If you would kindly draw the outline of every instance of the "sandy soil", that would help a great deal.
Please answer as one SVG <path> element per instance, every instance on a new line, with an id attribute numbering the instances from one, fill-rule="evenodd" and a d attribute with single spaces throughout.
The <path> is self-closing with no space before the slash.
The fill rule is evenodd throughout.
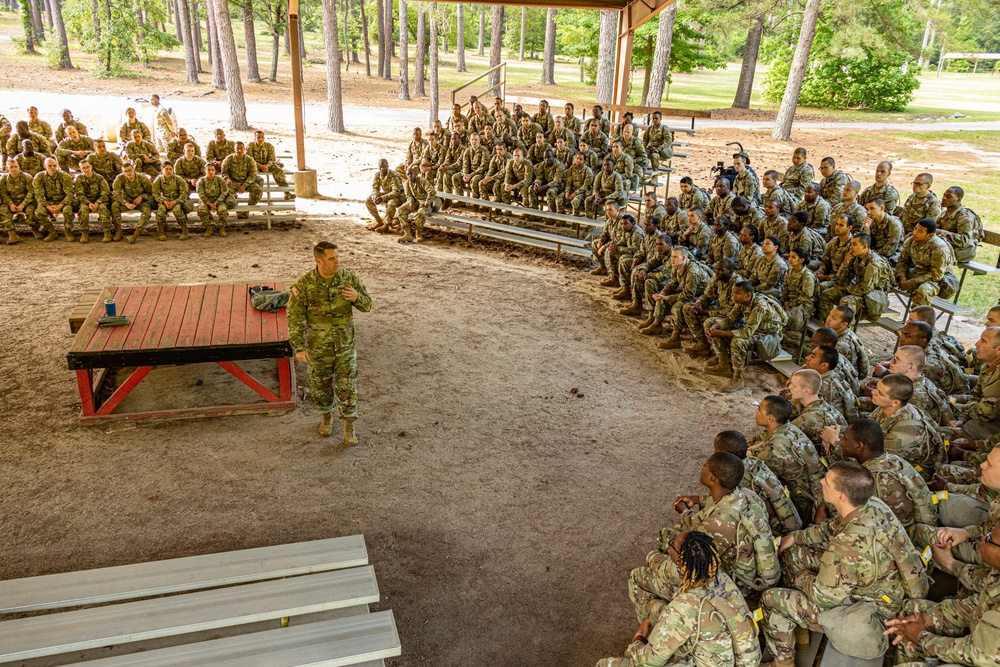
<path id="1" fill-rule="evenodd" d="M 495 665 L 588 664 L 624 649 L 634 624 L 624 585 L 627 573 L 652 547 L 656 530 L 674 519 L 669 505 L 676 493 L 697 491 L 696 474 L 718 429 L 755 431 L 750 393 L 728 398 L 683 355 L 656 351 L 654 341 L 639 335 L 582 266 L 504 244 L 472 243 L 441 233 L 424 246 L 406 247 L 365 230 L 362 204 L 376 158 L 385 154 L 394 165 L 402 155 L 406 136 L 385 136 L 372 127 L 336 138 L 310 127 L 310 150 L 320 171 L 323 199 L 298 203 L 305 216 L 301 228 L 241 233 L 222 239 L 83 246 L 29 242 L 0 250 L 0 285 L 10 297 L 0 305 L 0 337 L 9 353 L 0 358 L 0 394 L 5 445 L 0 452 L 0 530 L 8 537 L 0 578 L 20 577 L 363 532 L 383 591 L 380 607 L 394 609 L 403 641 L 403 655 L 392 664 Z M 348 451 L 313 434 L 318 415 L 306 399 L 294 413 L 278 417 L 250 416 L 131 427 L 79 427 L 79 399 L 64 356 L 72 341 L 65 319 L 84 288 L 97 285 L 251 280 L 297 276 L 310 268 L 309 247 L 323 237 L 344 244 L 343 263 L 361 275 L 376 303 L 371 313 L 358 316 L 361 447 Z M 710 131 L 691 139 L 692 158 L 681 167 L 705 185 L 709 166 L 732 152 L 724 142 L 739 138 L 758 164 L 785 165 L 790 148 L 762 133 Z M 871 171 L 876 160 L 912 149 L 908 142 L 814 132 L 801 135 L 815 159 L 830 153 L 858 177 Z M 928 166 L 947 181 L 967 173 L 960 156 L 930 149 L 933 164 L 897 159 L 897 185 Z M 168 380 L 175 391 L 222 391 L 213 374 L 186 369 Z M 760 398 L 779 384 L 764 367 L 751 370 L 752 397 Z M 288 127 L 264 127 L 284 149 L 292 148 Z M 206 137 L 214 121 L 185 122 L 198 139 Z M 887 349 L 886 334 L 866 333 L 875 351 Z M 968 325 L 959 332 L 967 340 L 976 332 Z M 190 386 L 205 378 L 209 389 Z"/>

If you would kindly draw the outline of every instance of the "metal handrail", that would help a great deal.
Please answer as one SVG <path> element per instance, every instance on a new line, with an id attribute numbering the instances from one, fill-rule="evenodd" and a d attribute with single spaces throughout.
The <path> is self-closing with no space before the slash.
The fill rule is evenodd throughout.
<path id="1" fill-rule="evenodd" d="M 458 92 L 468 87 L 497 70 L 501 70 L 501 75 L 500 82 L 484 90 L 480 95 L 484 95 L 499 88 L 500 92 L 499 97 L 505 99 L 506 79 L 506 62 L 502 62 L 451 91 L 451 102 L 453 107 L 456 102 L 456 96 Z M 463 109 L 468 104 L 461 105 Z"/>

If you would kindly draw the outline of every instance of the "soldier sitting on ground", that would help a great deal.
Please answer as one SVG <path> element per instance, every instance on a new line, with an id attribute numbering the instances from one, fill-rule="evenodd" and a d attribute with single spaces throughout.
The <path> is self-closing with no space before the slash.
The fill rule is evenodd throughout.
<path id="1" fill-rule="evenodd" d="M 822 377 L 818 371 L 808 368 L 800 368 L 791 375 L 787 383 L 788 395 L 793 405 L 793 418 L 791 423 L 804 433 L 816 447 L 821 452 L 822 433 L 825 428 L 831 426 L 846 427 L 847 423 L 843 415 L 820 395 L 822 384 Z"/>
<path id="2" fill-rule="evenodd" d="M 867 376 L 871 365 L 870 357 L 866 348 L 858 336 L 851 328 L 855 315 L 854 310 L 847 306 L 836 306 L 829 311 L 823 325 L 834 330 L 838 336 L 837 348 L 844 362 L 852 367 L 855 373 L 855 377 L 862 378 Z"/>

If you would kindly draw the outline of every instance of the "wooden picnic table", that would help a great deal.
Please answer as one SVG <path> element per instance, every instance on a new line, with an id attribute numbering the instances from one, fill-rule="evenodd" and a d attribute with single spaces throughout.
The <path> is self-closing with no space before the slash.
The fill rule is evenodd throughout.
<path id="1" fill-rule="evenodd" d="M 77 335 L 67 357 L 69 369 L 76 372 L 82 405 L 80 424 L 94 424 L 119 421 L 137 421 L 265 412 L 287 412 L 295 408 L 293 352 L 289 343 L 285 308 L 272 313 L 257 310 L 251 304 L 248 287 L 263 283 L 279 290 L 285 288 L 281 281 L 239 283 L 104 287 Z M 113 413 L 122 401 L 157 366 L 207 363 L 216 363 L 261 397 L 263 402 L 248 404 L 161 410 L 129 413 Z M 279 389 L 277 395 L 234 363 L 252 359 L 277 359 Z M 115 299 L 118 314 L 131 318 L 128 326 L 100 327 L 97 320 L 105 314 L 105 299 Z M 105 382 L 114 380 L 119 369 L 134 368 L 129 377 L 101 403 Z"/>

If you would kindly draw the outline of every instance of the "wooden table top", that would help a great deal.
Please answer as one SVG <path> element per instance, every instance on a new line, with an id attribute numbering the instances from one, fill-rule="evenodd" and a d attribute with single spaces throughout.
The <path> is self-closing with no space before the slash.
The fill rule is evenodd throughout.
<path id="1" fill-rule="evenodd" d="M 279 290 L 284 288 L 284 282 L 257 281 L 237 283 L 141 286 L 109 286 L 105 288 L 76 336 L 67 358 L 70 370 L 127 366 L 180 364 L 292 356 L 287 329 L 286 308 L 272 314 L 257 310 L 251 304 L 248 288 L 255 285 L 267 285 Z M 115 298 L 118 315 L 128 316 L 131 324 L 121 327 L 98 327 L 98 319 L 104 315 L 104 299 Z"/>

